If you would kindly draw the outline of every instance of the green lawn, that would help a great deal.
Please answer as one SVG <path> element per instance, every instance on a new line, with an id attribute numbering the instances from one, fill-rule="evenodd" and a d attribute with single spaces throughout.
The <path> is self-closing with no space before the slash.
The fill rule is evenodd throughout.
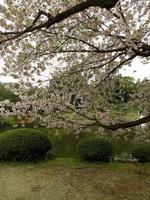
<path id="1" fill-rule="evenodd" d="M 114 163 L 102 164 L 98 163 L 90 164 L 92 163 L 81 162 L 77 160 L 68 158 L 55 158 L 57 159 L 32 164 L 30 163 L 26 164 L 22 163 L 0 163 L 0 200 L 150 200 L 150 164 L 138 164 L 118 163 Z"/>

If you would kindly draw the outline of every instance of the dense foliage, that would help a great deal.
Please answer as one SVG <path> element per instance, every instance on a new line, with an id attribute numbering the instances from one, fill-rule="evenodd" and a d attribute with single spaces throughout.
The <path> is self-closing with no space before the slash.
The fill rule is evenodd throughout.
<path id="1" fill-rule="evenodd" d="M 132 95 L 133 95 L 138 92 L 137 91 L 138 84 L 134 83 L 134 82 L 133 78 L 129 77 L 126 77 L 116 76 L 116 78 L 114 78 L 113 83 L 111 80 L 111 84 L 113 84 L 112 88 L 110 89 L 108 84 L 108 88 L 105 92 L 106 96 L 107 94 L 108 101 L 112 104 L 122 104 L 123 107 L 123 104 L 128 103 L 131 99 L 132 101 Z"/>
<path id="2" fill-rule="evenodd" d="M 150 145 L 145 145 L 147 146 L 142 146 L 137 148 L 132 152 L 132 156 L 137 159 L 138 159 L 138 161 L 143 163 L 146 162 L 150 162 Z"/>
<path id="3" fill-rule="evenodd" d="M 77 146 L 77 155 L 80 159 L 84 160 L 93 161 L 98 161 L 107 162 L 111 160 L 112 156 L 112 147 L 111 143 L 106 140 L 104 140 L 95 138 L 89 139 L 91 138 L 87 139 L 81 140 Z"/>
<path id="4" fill-rule="evenodd" d="M 13 130 L 7 131 L 2 133 L 0 136 L 0 160 L 3 161 L 31 161 L 37 159 L 39 159 L 46 155 L 47 152 L 52 149 L 51 143 L 46 135 L 42 134 L 40 131 L 33 129 L 15 129 Z"/>

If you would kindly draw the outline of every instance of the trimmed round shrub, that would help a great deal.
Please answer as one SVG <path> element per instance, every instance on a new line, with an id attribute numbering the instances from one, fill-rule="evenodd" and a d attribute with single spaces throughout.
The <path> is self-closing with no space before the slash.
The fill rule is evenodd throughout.
<path id="1" fill-rule="evenodd" d="M 102 139 L 98 139 L 94 138 L 95 139 L 91 138 L 93 139 L 85 139 L 80 141 L 77 146 L 77 156 L 82 160 L 92 161 L 96 161 L 109 162 L 112 157 L 112 147 L 111 143 L 106 140 Z"/>
<path id="2" fill-rule="evenodd" d="M 139 147 L 134 150 L 133 149 L 132 156 L 138 160 L 138 161 L 143 163 L 146 162 L 150 162 L 150 145 L 146 146 L 143 146 Z"/>
<path id="3" fill-rule="evenodd" d="M 35 160 L 40 159 L 45 156 L 47 152 L 51 150 L 52 146 L 50 141 L 48 137 L 44 134 L 39 131 L 39 130 L 23 128 L 24 129 L 16 129 L 4 132 L 0 135 L 0 160 L 3 161 L 31 161 Z"/>

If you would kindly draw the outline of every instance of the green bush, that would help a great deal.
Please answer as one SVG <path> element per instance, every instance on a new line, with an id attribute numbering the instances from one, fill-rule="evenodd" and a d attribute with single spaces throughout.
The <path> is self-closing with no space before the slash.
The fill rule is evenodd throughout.
<path id="1" fill-rule="evenodd" d="M 143 163 L 146 162 L 150 162 L 150 145 L 146 145 L 148 146 L 143 146 L 139 147 L 134 150 L 133 149 L 132 156 L 138 160 L 138 161 Z"/>
<path id="2" fill-rule="evenodd" d="M 0 138 L 0 160 L 3 161 L 31 161 L 37 159 L 39 159 L 45 156 L 47 152 L 51 150 L 52 146 L 50 141 L 49 141 L 48 137 L 39 131 L 34 129 L 30 129 L 25 128 L 21 129 L 16 129 L 8 131 L 1 133 Z"/>
<path id="3" fill-rule="evenodd" d="M 77 156 L 82 160 L 92 161 L 96 161 L 109 162 L 112 157 L 112 147 L 111 143 L 106 140 L 99 139 L 93 138 L 88 138 L 90 139 L 85 139 L 80 141 L 77 146 Z"/>

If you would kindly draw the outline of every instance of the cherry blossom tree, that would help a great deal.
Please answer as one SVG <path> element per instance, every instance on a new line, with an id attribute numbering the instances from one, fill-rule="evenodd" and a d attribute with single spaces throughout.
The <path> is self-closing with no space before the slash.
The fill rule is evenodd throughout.
<path id="1" fill-rule="evenodd" d="M 97 126 L 112 130 L 116 130 L 122 128 L 134 127 L 150 121 L 150 113 L 146 108 L 146 117 L 129 121 L 128 122 L 125 116 L 119 116 L 114 118 L 109 115 L 110 110 L 108 103 L 101 93 L 101 91 L 107 90 L 112 80 L 119 69 L 125 65 L 130 65 L 133 60 L 138 57 L 145 63 L 149 62 L 150 54 L 150 46 L 149 42 L 150 36 L 150 2 L 137 0 L 88 0 L 84 1 L 76 0 L 63 0 L 28 1 L 6 0 L 4 5 L 0 5 L 0 51 L 5 64 L 3 71 L 4 75 L 10 75 L 19 80 L 21 86 L 17 92 L 20 96 L 20 102 L 12 105 L 14 114 L 18 113 L 24 115 L 27 111 L 31 111 L 32 120 L 38 119 L 44 125 L 53 127 L 57 126 L 62 127 L 72 126 L 77 128 L 80 127 Z M 51 83 L 52 93 L 49 88 L 40 88 L 32 95 L 26 95 L 27 87 L 45 72 L 47 75 L 51 69 L 56 69 L 51 73 L 52 79 L 55 83 Z M 3 109 L 2 114 L 11 114 Z M 49 81 L 49 75 L 47 80 L 42 80 L 38 82 Z M 76 100 L 77 104 L 72 104 Z M 1 107 L 5 104 L 1 102 Z"/>

